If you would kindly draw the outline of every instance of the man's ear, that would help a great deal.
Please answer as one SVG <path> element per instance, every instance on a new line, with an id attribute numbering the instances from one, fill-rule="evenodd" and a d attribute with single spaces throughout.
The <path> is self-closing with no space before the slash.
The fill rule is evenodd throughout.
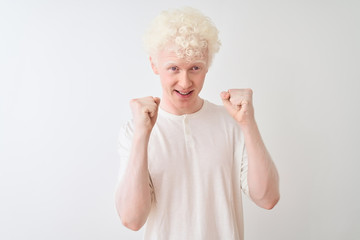
<path id="1" fill-rule="evenodd" d="M 159 73 L 157 66 L 151 56 L 149 58 L 153 72 L 158 75 Z"/>

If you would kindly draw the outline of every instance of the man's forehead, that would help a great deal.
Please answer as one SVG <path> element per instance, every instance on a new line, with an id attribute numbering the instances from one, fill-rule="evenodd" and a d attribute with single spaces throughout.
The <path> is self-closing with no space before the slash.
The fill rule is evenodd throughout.
<path id="1" fill-rule="evenodd" d="M 199 64 L 206 65 L 206 61 L 202 59 L 196 59 L 192 61 L 189 61 L 185 59 L 181 58 L 177 58 L 177 59 L 165 61 L 163 62 L 163 66 L 176 65 L 186 64 L 187 65 Z"/>

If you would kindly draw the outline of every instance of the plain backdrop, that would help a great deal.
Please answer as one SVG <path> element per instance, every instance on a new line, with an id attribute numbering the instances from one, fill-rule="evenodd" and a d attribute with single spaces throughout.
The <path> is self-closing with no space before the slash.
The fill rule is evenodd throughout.
<path id="1" fill-rule="evenodd" d="M 134 233 L 122 226 L 115 210 L 113 194 L 119 167 L 116 144 L 120 126 L 132 116 L 127 102 L 132 98 L 146 96 L 162 96 L 159 81 L 152 72 L 141 42 L 143 33 L 151 20 L 162 10 L 184 6 L 193 6 L 211 18 L 220 31 L 222 46 L 209 71 L 201 97 L 221 105 L 219 93 L 230 88 L 252 88 L 254 92 L 254 103 L 257 121 L 265 142 L 279 170 L 281 181 L 281 201 L 272 211 L 260 209 L 248 199 L 244 199 L 245 238 L 249 240 L 271 239 L 278 240 L 360 239 L 359 140 L 360 106 L 360 1 L 354 0 L 263 0 L 179 1 L 163 0 L 159 1 L 61 0 L 5 1 L 0 1 L 0 239 L 9 240 L 21 239 L 54 240 L 142 239 L 143 229 Z"/>

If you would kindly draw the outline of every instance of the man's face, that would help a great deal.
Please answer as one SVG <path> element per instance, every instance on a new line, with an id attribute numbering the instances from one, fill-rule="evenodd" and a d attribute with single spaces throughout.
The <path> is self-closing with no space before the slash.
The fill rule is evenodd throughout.
<path id="1" fill-rule="evenodd" d="M 207 58 L 196 58 L 189 62 L 184 59 L 177 57 L 174 51 L 170 50 L 163 50 L 158 55 L 156 64 L 151 58 L 151 62 L 154 73 L 159 75 L 162 87 L 163 93 L 161 101 L 161 107 L 165 110 L 173 114 L 179 115 L 193 113 L 197 111 L 201 108 L 203 102 L 201 98 L 198 96 L 202 88 L 208 70 L 207 65 Z"/>

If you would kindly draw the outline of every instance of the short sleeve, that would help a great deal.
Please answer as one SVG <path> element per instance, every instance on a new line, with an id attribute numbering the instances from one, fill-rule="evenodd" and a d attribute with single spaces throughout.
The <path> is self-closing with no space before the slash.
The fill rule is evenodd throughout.
<path id="1" fill-rule="evenodd" d="M 235 141 L 235 158 L 236 158 L 239 165 L 238 165 L 240 169 L 239 175 L 240 173 L 240 186 L 242 191 L 245 195 L 249 197 L 249 190 L 247 177 L 248 169 L 248 157 L 245 145 L 245 139 L 240 127 L 237 126 Z"/>
<path id="2" fill-rule="evenodd" d="M 246 149 L 245 144 L 243 144 L 242 152 L 242 156 L 240 176 L 241 184 L 241 188 L 244 194 L 248 196 L 249 198 L 249 190 L 247 178 L 248 168 L 248 157 Z"/>
<path id="3" fill-rule="evenodd" d="M 128 121 L 127 123 L 122 126 L 119 132 L 117 147 L 117 149 L 119 156 L 120 160 L 120 164 L 118 178 L 118 183 L 121 180 L 125 172 L 128 162 L 130 154 L 132 138 L 133 136 L 133 126 L 132 121 Z"/>

